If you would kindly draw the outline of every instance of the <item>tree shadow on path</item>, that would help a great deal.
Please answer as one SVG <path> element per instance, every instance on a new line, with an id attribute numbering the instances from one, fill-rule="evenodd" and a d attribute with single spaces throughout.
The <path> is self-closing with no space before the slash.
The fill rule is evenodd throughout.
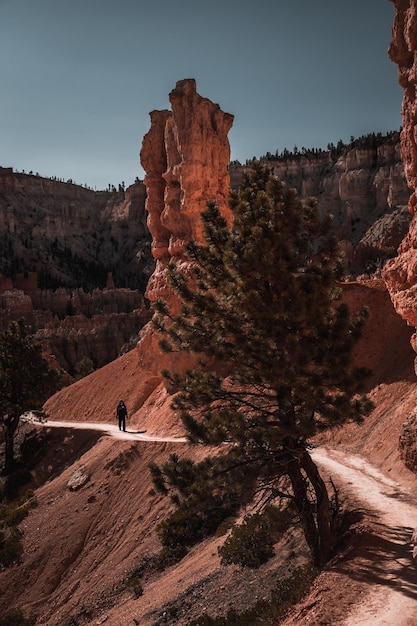
<path id="1" fill-rule="evenodd" d="M 411 540 L 413 528 L 405 526 L 389 527 L 379 522 L 376 516 L 367 513 L 366 519 L 364 515 L 361 524 L 357 524 L 353 531 L 348 549 L 339 557 L 335 560 L 332 569 L 357 581 L 368 584 L 384 586 L 417 601 L 417 565 L 412 556 L 413 548 Z"/>

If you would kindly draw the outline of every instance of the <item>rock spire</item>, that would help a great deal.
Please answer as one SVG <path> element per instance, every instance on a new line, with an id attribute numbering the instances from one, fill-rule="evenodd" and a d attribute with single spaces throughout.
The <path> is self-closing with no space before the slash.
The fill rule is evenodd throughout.
<path id="1" fill-rule="evenodd" d="M 148 283 L 146 296 L 152 303 L 161 297 L 170 307 L 173 312 L 177 305 L 175 295 L 168 283 L 166 271 L 170 261 L 180 264 L 187 272 L 187 263 L 184 257 L 184 244 L 191 239 L 201 242 L 203 238 L 201 220 L 201 214 L 209 201 L 214 200 L 230 224 L 232 217 L 228 204 L 230 181 L 228 166 L 230 159 L 230 147 L 227 135 L 233 123 L 233 116 L 222 111 L 218 105 L 197 93 L 195 79 L 185 79 L 178 82 L 169 95 L 172 110 L 151 111 L 151 128 L 143 139 L 140 158 L 145 174 L 144 181 L 147 193 L 146 207 L 148 214 L 148 227 L 153 238 L 152 251 L 157 265 Z M 162 356 L 158 347 L 159 338 L 149 323 L 143 332 L 137 348 L 140 362 L 144 368 L 157 374 L 164 368 L 180 370 L 185 365 L 187 356 L 175 355 L 175 363 L 171 363 L 169 355 Z"/>
<path id="2" fill-rule="evenodd" d="M 156 268 L 149 282 L 146 295 L 153 302 L 159 297 L 166 299 L 168 294 L 165 273 L 166 264 L 173 259 L 176 263 L 182 260 L 184 243 L 191 239 L 202 241 L 201 213 L 206 207 L 208 201 L 214 200 L 230 222 L 231 216 L 227 203 L 230 181 L 228 169 L 230 158 L 230 148 L 227 136 L 233 122 L 233 116 L 222 111 L 220 107 L 197 93 L 195 79 L 185 79 L 178 82 L 169 95 L 172 111 L 164 110 L 150 112 L 151 128 L 144 138 L 140 155 L 141 163 L 146 173 L 144 181 L 147 191 L 146 208 L 148 212 L 148 226 L 153 238 L 152 252 L 156 262 Z"/>

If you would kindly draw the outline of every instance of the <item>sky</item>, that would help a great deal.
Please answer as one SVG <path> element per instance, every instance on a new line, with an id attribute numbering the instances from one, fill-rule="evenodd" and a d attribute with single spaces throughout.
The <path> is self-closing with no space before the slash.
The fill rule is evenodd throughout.
<path id="1" fill-rule="evenodd" d="M 0 0 L 0 166 L 55 177 L 99 189 L 144 178 L 139 157 L 143 136 L 150 130 L 150 110 L 170 109 L 169 93 L 180 79 L 195 78 L 199 94 L 219 104 L 223 111 L 234 114 L 234 123 L 229 135 L 232 159 L 241 161 L 286 148 L 326 148 L 328 144 L 374 132 L 384 133 L 400 129 L 402 92 L 399 86 L 397 67 L 387 58 L 395 7 L 386 0 L 175 0 Z"/>

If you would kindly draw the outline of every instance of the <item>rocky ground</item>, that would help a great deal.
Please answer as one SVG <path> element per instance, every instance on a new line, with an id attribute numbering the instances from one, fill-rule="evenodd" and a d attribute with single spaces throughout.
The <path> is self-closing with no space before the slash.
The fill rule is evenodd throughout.
<path id="1" fill-rule="evenodd" d="M 38 615 L 38 626 L 83 626 L 104 623 L 108 626 L 175 624 L 185 625 L 202 613 L 224 614 L 233 606 L 239 612 L 267 594 L 294 561 L 295 552 L 306 558 L 298 536 L 287 536 L 276 549 L 276 557 L 257 570 L 247 571 L 235 566 L 220 567 L 217 550 L 223 538 L 213 538 L 194 548 L 179 565 L 167 568 L 162 574 L 150 573 L 142 582 L 142 590 L 129 585 L 132 573 L 161 548 L 154 528 L 170 509 L 170 501 L 154 491 L 148 472 L 149 461 L 161 462 L 173 452 L 186 453 L 200 459 L 206 452 L 176 439 L 184 434 L 169 409 L 169 397 L 158 379 L 144 376 L 136 350 L 131 352 L 60 393 L 47 403 L 50 420 L 84 422 L 84 428 L 52 428 L 50 424 L 35 426 L 50 434 L 47 454 L 34 473 L 38 505 L 22 523 L 25 552 L 21 563 L 0 573 L 1 612 L 16 606 Z M 343 428 L 315 443 L 322 449 L 333 450 L 334 459 L 317 458 L 327 476 L 338 485 L 345 507 L 353 511 L 351 535 L 336 559 L 317 578 L 308 597 L 287 617 L 286 626 L 384 624 L 406 625 L 410 608 L 414 608 L 414 567 L 411 557 L 411 531 L 414 525 L 412 509 L 404 518 L 399 507 L 409 505 L 407 490 L 416 490 L 416 477 L 404 467 L 399 457 L 398 439 L 402 423 L 417 404 L 417 394 L 410 341 L 411 329 L 394 313 L 385 293 L 377 283 L 346 287 L 345 296 L 353 307 L 366 303 L 371 307 L 371 320 L 356 356 L 375 370 L 369 386 L 376 408 L 364 425 Z M 115 429 L 114 410 L 120 396 L 126 400 L 130 415 L 127 434 L 118 439 L 111 436 Z M 388 478 L 382 478 L 363 464 L 355 469 L 357 455 Z M 360 486 L 357 477 L 364 478 L 378 478 L 371 490 L 370 483 Z M 70 488 L 75 478 L 82 476 L 80 488 Z M 371 503 L 366 497 L 375 489 Z M 384 515 L 390 509 L 395 518 Z M 95 430 L 97 421 L 103 430 Z"/>

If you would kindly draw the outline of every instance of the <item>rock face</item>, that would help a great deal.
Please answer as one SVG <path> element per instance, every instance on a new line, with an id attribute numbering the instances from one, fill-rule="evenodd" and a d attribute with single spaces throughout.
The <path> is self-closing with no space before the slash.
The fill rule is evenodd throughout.
<path id="1" fill-rule="evenodd" d="M 208 201 L 215 200 L 227 220 L 231 223 L 231 213 L 227 203 L 230 184 L 228 165 L 230 158 L 230 147 L 227 135 L 233 123 L 233 116 L 222 111 L 220 107 L 197 93 L 195 79 L 186 79 L 178 82 L 169 95 L 172 111 L 151 111 L 151 128 L 144 138 L 140 154 L 141 163 L 146 173 L 144 181 L 147 192 L 146 208 L 148 212 L 148 226 L 153 238 L 152 250 L 156 263 L 156 268 L 148 283 L 146 296 L 152 303 L 161 297 L 174 311 L 176 304 L 174 294 L 168 283 L 166 269 L 169 262 L 173 261 L 186 271 L 186 264 L 183 253 L 185 244 L 190 238 L 202 242 L 201 213 L 206 207 Z M 157 344 L 159 339 L 151 327 L 147 325 L 138 344 L 139 357 L 144 368 L 158 375 L 162 368 L 170 366 L 170 357 L 161 355 Z M 180 369 L 182 365 L 176 356 L 175 369 Z M 184 364 L 187 357 L 183 354 Z"/>
<path id="2" fill-rule="evenodd" d="M 146 223 L 145 200 L 145 186 L 139 181 L 122 192 L 94 191 L 69 182 L 65 183 L 32 175 L 15 173 L 9 168 L 0 168 L 0 273 L 7 277 L 14 276 L 18 273 L 37 272 L 40 288 L 66 287 L 105 288 L 108 273 L 112 272 L 116 287 L 144 288 L 154 266 L 150 248 L 150 236 Z"/>
<path id="3" fill-rule="evenodd" d="M 292 153 L 286 152 L 274 156 L 269 153 L 262 158 L 282 181 L 296 189 L 301 198 L 317 197 L 319 211 L 333 214 L 333 228 L 343 247 L 347 272 L 353 276 L 373 272 L 377 267 L 381 267 L 387 258 L 395 256 L 398 246 L 408 231 L 411 217 L 407 209 L 410 192 L 406 183 L 400 150 L 400 132 L 393 132 L 385 136 L 372 134 L 352 141 L 349 145 L 342 144 L 325 150 L 306 150 Z M 244 166 L 235 162 L 230 165 L 231 186 L 238 186 Z"/>
<path id="4" fill-rule="evenodd" d="M 398 256 L 386 264 L 383 275 L 396 310 L 411 326 L 417 327 L 417 197 L 416 193 L 417 183 L 417 101 L 415 95 L 417 83 L 417 59 L 415 53 L 417 46 L 417 6 L 415 0 L 394 0 L 395 13 L 392 42 L 390 46 L 389 53 L 391 60 L 397 64 L 399 71 L 399 81 L 404 90 L 402 109 L 403 129 L 401 135 L 401 150 L 407 182 L 412 192 L 408 206 L 413 219 L 408 233 L 398 248 Z M 413 347 L 417 352 L 417 337 L 415 333 L 412 340 Z"/>
<path id="5" fill-rule="evenodd" d="M 11 321 L 22 318 L 55 357 L 60 366 L 72 375 L 77 364 L 84 357 L 90 358 L 95 367 L 101 367 L 117 357 L 126 345 L 130 346 L 150 317 L 143 295 L 148 278 L 155 266 L 151 253 L 151 238 L 146 222 L 145 202 L 146 192 L 144 184 L 139 181 L 124 190 L 96 192 L 73 184 L 15 172 L 10 168 L 0 168 L 0 330 L 5 330 Z"/>
<path id="6" fill-rule="evenodd" d="M 146 295 L 152 301 L 162 296 L 166 299 L 167 293 L 165 269 L 170 260 L 181 261 L 184 243 L 192 238 L 202 242 L 202 229 L 200 215 L 210 200 L 215 200 L 223 214 L 231 221 L 231 215 L 227 202 L 230 180 L 227 168 L 230 158 L 230 148 L 227 136 L 233 122 L 233 116 L 222 111 L 220 107 L 197 93 L 195 79 L 186 79 L 178 82 L 169 95 L 172 111 L 154 111 L 150 114 L 152 127 L 144 138 L 140 155 L 141 163 L 146 173 L 144 181 L 147 191 L 146 208 L 148 212 L 148 226 L 153 238 L 152 250 L 156 263 L 156 268 L 148 284 Z"/>
<path id="7" fill-rule="evenodd" d="M 413 327 L 417 329 L 417 101 L 416 97 L 417 77 L 417 0 L 392 0 L 395 7 L 395 13 L 392 42 L 389 51 L 390 59 L 397 64 L 399 72 L 399 82 L 404 90 L 402 110 L 403 129 L 401 135 L 401 149 L 407 183 L 412 191 L 408 206 L 412 217 L 411 225 L 408 233 L 399 247 L 397 257 L 386 264 L 383 275 L 396 311 Z M 401 458 L 408 469 L 417 473 L 417 458 L 416 415 L 414 411 L 402 426 L 399 441 Z M 417 332 L 411 337 L 411 345 L 417 353 Z M 417 359 L 414 360 L 414 368 L 417 375 Z M 417 553 L 416 547 L 413 552 L 413 557 Z"/>
<path id="8" fill-rule="evenodd" d="M 406 467 L 414 473 L 417 473 L 417 412 L 415 409 L 402 425 L 399 440 L 399 445 L 400 457 Z"/>
<path id="9" fill-rule="evenodd" d="M 0 278 L 0 331 L 6 329 L 12 321 L 22 318 L 37 338 L 45 345 L 46 351 L 52 354 L 61 368 L 73 375 L 77 364 L 85 357 L 90 358 L 96 368 L 101 367 L 113 360 L 126 348 L 137 341 L 138 332 L 149 321 L 150 313 L 143 297 L 138 290 L 106 288 L 86 292 L 82 289 L 72 289 L 42 290 L 37 288 L 36 275 L 30 274 L 27 279 L 17 276 L 16 287 L 11 281 Z"/>

